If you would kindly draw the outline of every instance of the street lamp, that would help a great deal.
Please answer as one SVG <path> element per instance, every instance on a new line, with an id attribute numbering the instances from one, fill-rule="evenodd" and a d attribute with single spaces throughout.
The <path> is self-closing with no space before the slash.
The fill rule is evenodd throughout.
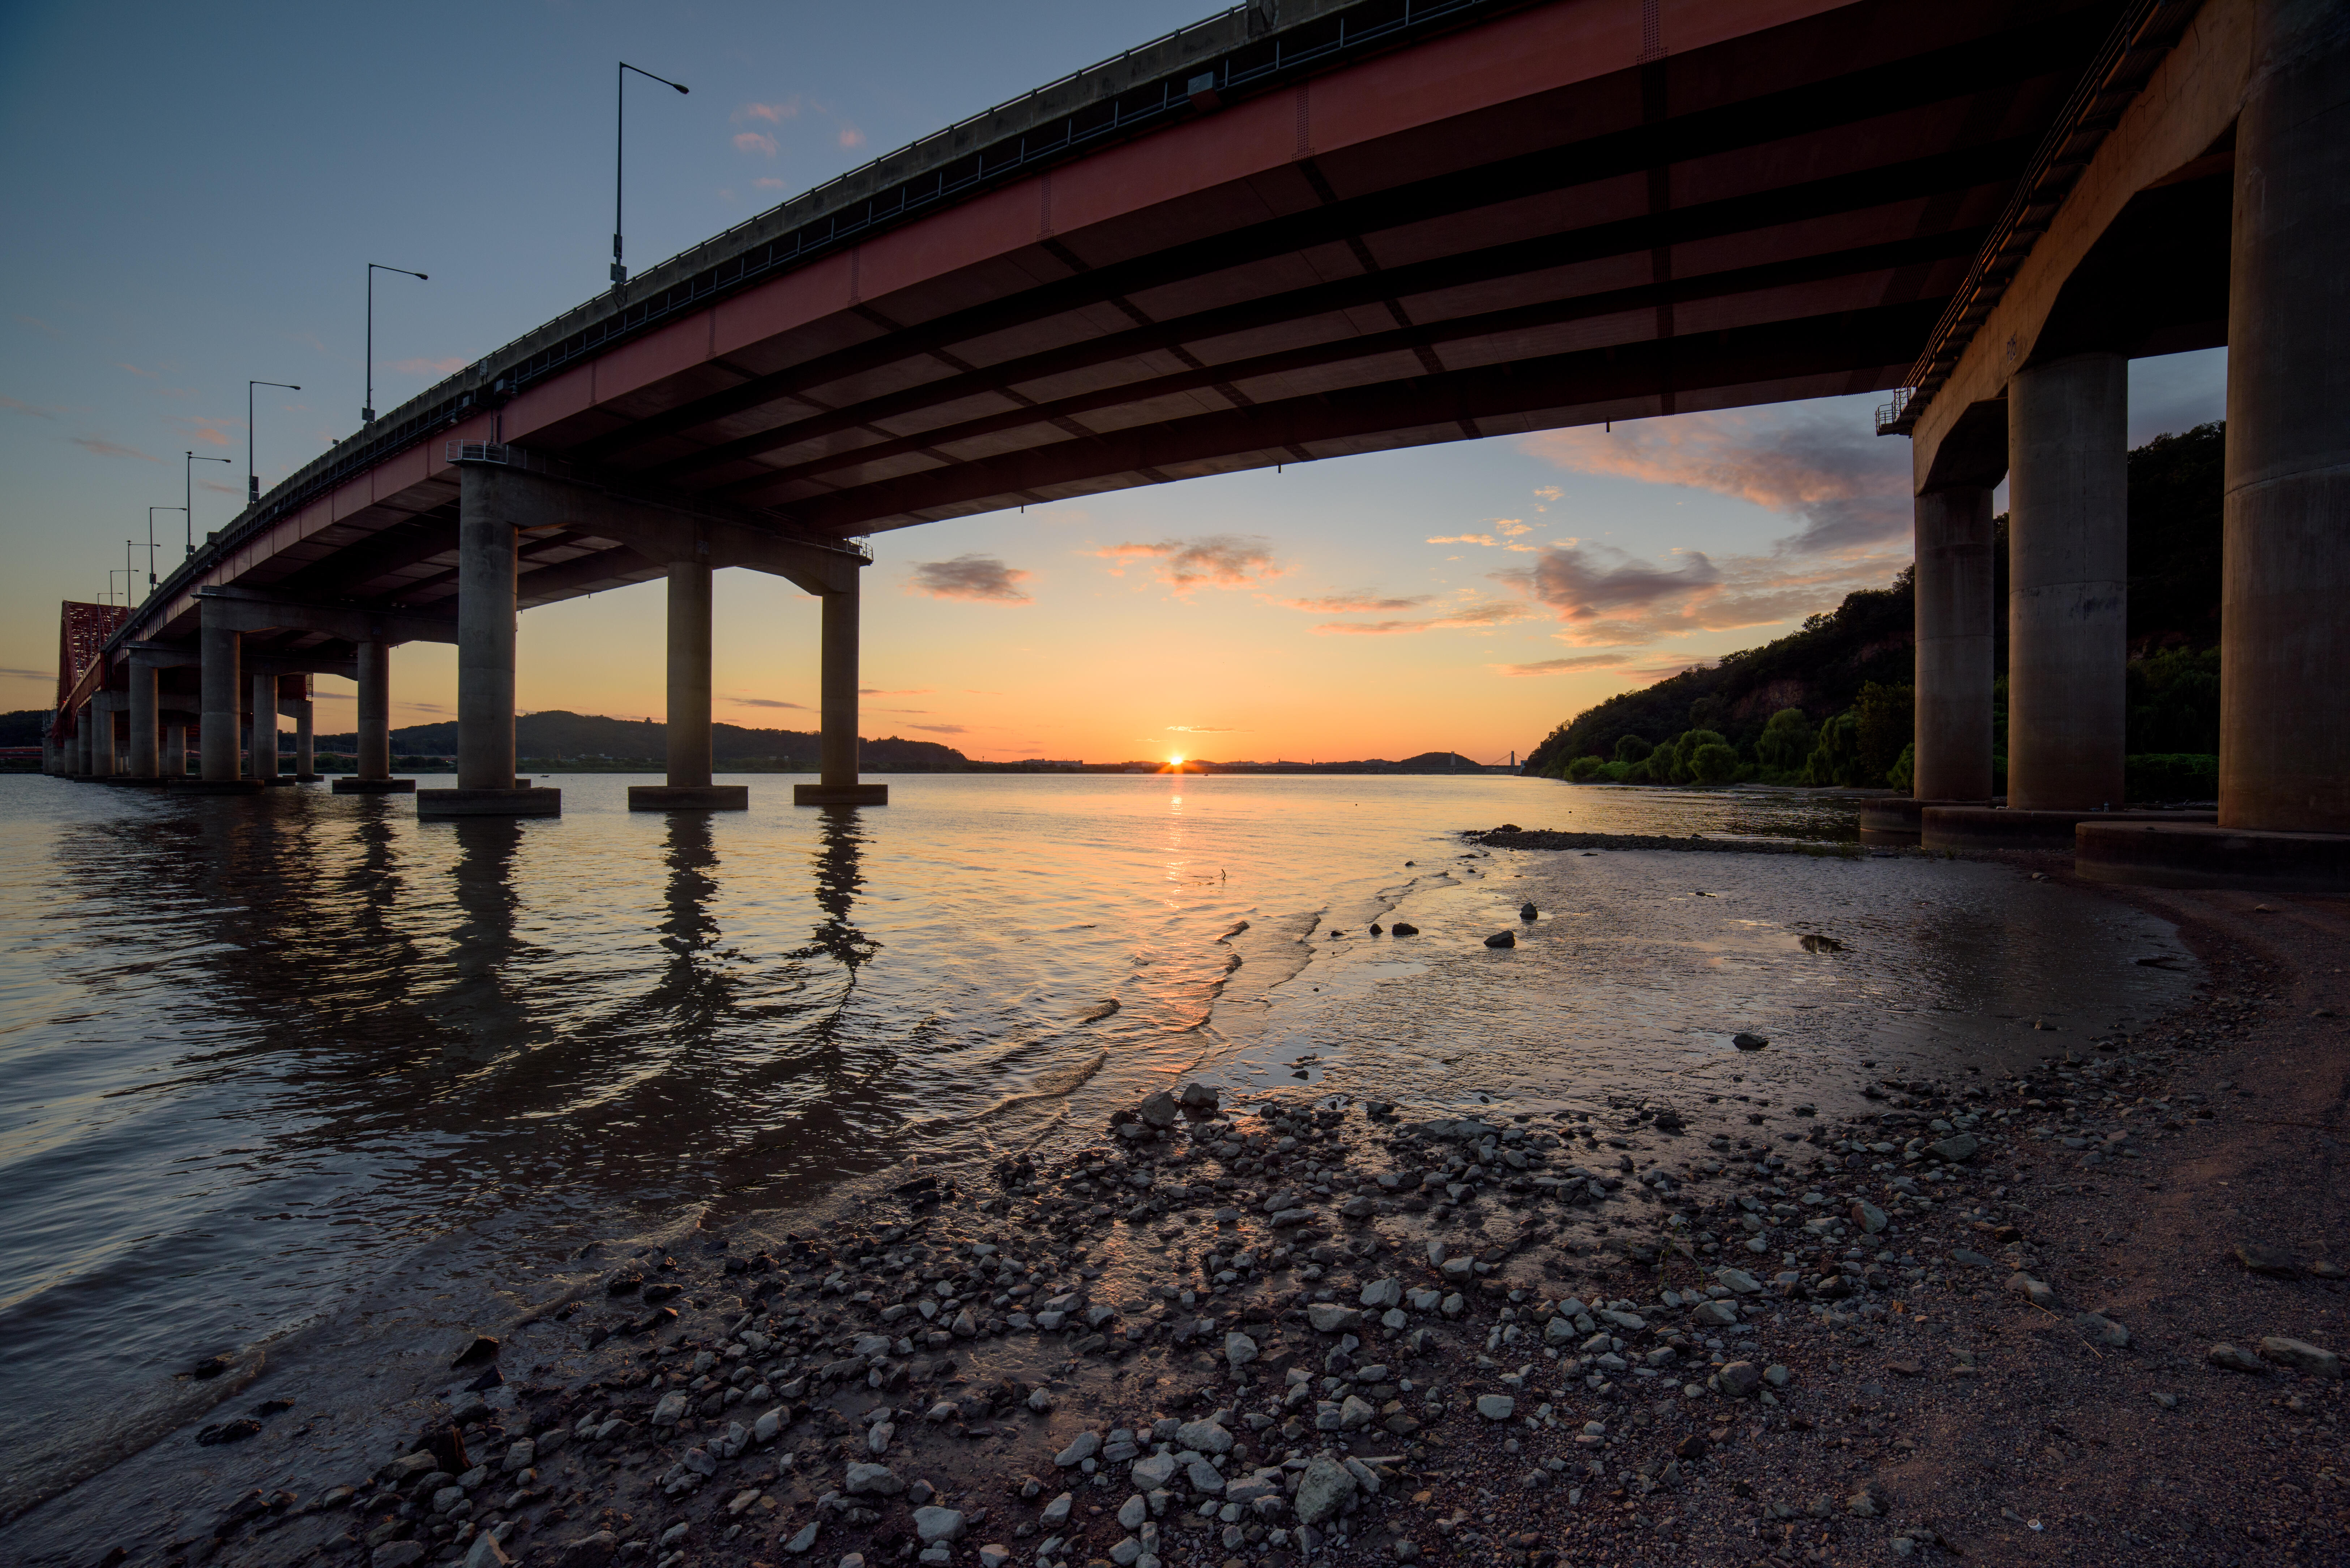
<path id="1" fill-rule="evenodd" d="M 255 405 L 254 389 L 259 385 L 268 385 L 285 389 L 301 390 L 299 385 L 248 380 L 248 506 L 258 504 L 259 490 L 255 460 Z"/>
<path id="2" fill-rule="evenodd" d="M 378 264 L 367 264 L 366 370 L 366 393 L 362 414 L 363 424 L 371 424 L 376 418 L 372 395 L 372 274 L 378 270 L 390 271 L 428 282 L 428 275 Z"/>
<path id="3" fill-rule="evenodd" d="M 193 552 L 192 531 L 192 472 L 193 461 L 210 461 L 233 465 L 232 460 L 224 458 L 201 457 L 189 451 L 184 453 L 186 461 L 183 466 L 184 493 L 186 504 L 182 508 L 187 519 L 187 555 L 192 559 Z"/>
<path id="4" fill-rule="evenodd" d="M 104 598 L 105 603 L 111 604 L 116 591 L 112 585 L 112 578 L 117 576 L 130 576 L 129 569 L 109 569 L 108 576 L 108 587 Z M 125 588 L 121 590 L 125 607 L 129 606 L 130 589 L 127 582 Z"/>
<path id="5" fill-rule="evenodd" d="M 158 583 L 155 569 L 156 553 L 160 547 L 155 538 L 154 524 L 154 512 L 175 509 L 159 505 L 148 507 L 149 517 L 148 522 L 150 538 L 146 546 L 150 554 L 149 583 L 151 590 Z"/>
<path id="6" fill-rule="evenodd" d="M 625 75 L 632 71 L 670 87 L 681 95 L 690 92 L 685 86 L 619 61 L 616 79 L 616 161 L 615 225 L 610 280 L 617 290 L 627 283 L 629 274 L 622 261 L 622 151 L 624 144 Z"/>

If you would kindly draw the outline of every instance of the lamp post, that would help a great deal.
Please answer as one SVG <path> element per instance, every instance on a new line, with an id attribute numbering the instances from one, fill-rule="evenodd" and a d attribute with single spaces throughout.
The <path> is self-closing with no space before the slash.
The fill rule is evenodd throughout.
<path id="1" fill-rule="evenodd" d="M 371 424 L 376 417 L 372 394 L 372 275 L 377 270 L 390 271 L 413 277 L 421 281 L 429 281 L 429 275 L 378 264 L 367 264 L 366 362 L 366 391 L 362 415 L 362 424 Z"/>
<path id="2" fill-rule="evenodd" d="M 108 576 L 108 587 L 105 596 L 105 602 L 111 604 L 116 591 L 112 585 L 112 578 L 119 575 L 128 577 L 131 575 L 129 568 L 122 569 L 109 569 Z M 130 599 L 130 587 L 126 580 L 126 585 L 122 591 L 124 606 L 128 607 Z"/>
<path id="3" fill-rule="evenodd" d="M 232 465 L 232 460 L 224 458 L 201 457 L 187 450 L 183 468 L 183 479 L 185 504 L 182 509 L 187 518 L 187 556 L 192 559 L 193 552 L 192 529 L 192 462 L 196 461 L 212 461 Z"/>
<path id="4" fill-rule="evenodd" d="M 299 385 L 253 380 L 248 380 L 248 506 L 256 505 L 260 494 L 255 459 L 255 389 L 262 384 L 286 389 L 301 390 Z"/>
<path id="5" fill-rule="evenodd" d="M 157 511 L 175 510 L 167 506 L 149 506 L 148 511 L 148 524 L 150 537 L 146 547 L 150 555 L 150 567 L 148 576 L 151 590 L 157 585 L 157 576 L 155 570 L 156 553 L 160 547 L 155 538 L 154 514 Z"/>
<path id="6" fill-rule="evenodd" d="M 626 74 L 632 71 L 670 87 L 681 95 L 689 93 L 688 87 L 619 61 L 616 78 L 616 141 L 615 224 L 610 279 L 617 292 L 628 281 L 628 272 L 622 261 L 622 212 L 625 86 Z"/>

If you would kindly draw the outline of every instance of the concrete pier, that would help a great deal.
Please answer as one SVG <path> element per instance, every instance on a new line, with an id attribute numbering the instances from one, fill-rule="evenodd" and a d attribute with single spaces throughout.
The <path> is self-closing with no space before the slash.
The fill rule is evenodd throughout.
<path id="1" fill-rule="evenodd" d="M 666 784 L 629 786 L 628 798 L 630 810 L 741 810 L 748 807 L 748 786 L 712 784 L 712 570 L 705 561 L 673 561 L 668 567 L 667 643 Z"/>
<path id="2" fill-rule="evenodd" d="M 2110 812 L 1970 806 L 1930 806 L 1922 813 L 1920 842 L 1925 849 L 1937 852 L 2031 851 L 2063 852 L 2075 847 L 2076 829 L 2085 824 L 2145 823 L 2191 824 L 2213 822 L 2215 813 L 2185 811 Z"/>
<path id="3" fill-rule="evenodd" d="M 331 786 L 335 794 L 387 794 L 413 792 L 414 780 L 392 777 L 390 763 L 390 643 L 365 640 L 357 645 L 357 688 L 355 727 L 357 733 L 356 774 L 337 779 Z"/>
<path id="4" fill-rule="evenodd" d="M 1987 803 L 1992 794 L 1994 621 L 1991 493 L 1987 487 L 1963 486 L 1918 495 L 1914 502 L 1915 559 L 1916 703 L 1913 796 L 1919 803 Z"/>
<path id="5" fill-rule="evenodd" d="M 2123 805 L 2126 659 L 2126 358 L 2115 352 L 2083 353 L 2019 370 L 2009 384 L 2011 521 L 2009 802 L 2017 810 L 2086 810 Z"/>
<path id="6" fill-rule="evenodd" d="M 296 782 L 317 782 L 319 777 L 315 766 L 315 715 L 311 691 L 311 678 L 307 673 L 290 678 L 290 681 L 296 689 L 296 694 L 290 697 L 286 694 L 285 684 L 280 686 L 279 712 L 296 720 L 296 737 L 292 775 Z"/>
<path id="7" fill-rule="evenodd" d="M 176 778 L 170 786 L 175 793 L 213 794 L 254 794 L 265 786 L 242 775 L 240 762 L 242 635 L 206 604 L 200 629 L 201 720 L 199 731 L 200 776 Z"/>
<path id="8" fill-rule="evenodd" d="M 268 786 L 289 781 L 281 776 L 278 765 L 278 679 L 275 674 L 256 673 L 250 676 L 251 694 L 250 734 L 250 771 L 253 777 Z"/>
<path id="9" fill-rule="evenodd" d="M 117 770 L 114 716 L 108 706 L 106 697 L 102 694 L 89 704 L 89 727 L 92 738 L 89 776 L 102 780 L 112 776 Z"/>
<path id="10" fill-rule="evenodd" d="M 159 776 L 168 782 L 186 777 L 187 726 L 183 721 L 175 718 L 165 722 L 162 727 L 162 738 L 159 753 Z"/>
<path id="11" fill-rule="evenodd" d="M 159 701 L 159 671 L 153 663 L 134 654 L 128 666 L 130 711 L 130 775 L 142 782 L 154 782 L 162 776 L 159 754 L 161 748 Z"/>
<path id="12" fill-rule="evenodd" d="M 560 790 L 521 788 L 516 780 L 515 671 L 516 639 L 517 505 L 504 493 L 509 476 L 499 464 L 475 462 L 461 463 L 458 555 L 459 728 L 458 786 L 452 790 L 419 790 L 417 794 L 419 815 L 560 815 Z"/>
<path id="13" fill-rule="evenodd" d="M 795 785 L 795 804 L 821 805 L 887 804 L 888 785 L 858 783 L 858 731 L 859 626 L 859 579 L 851 577 L 847 587 L 824 593 L 822 602 L 820 692 L 820 782 L 815 785 Z"/>

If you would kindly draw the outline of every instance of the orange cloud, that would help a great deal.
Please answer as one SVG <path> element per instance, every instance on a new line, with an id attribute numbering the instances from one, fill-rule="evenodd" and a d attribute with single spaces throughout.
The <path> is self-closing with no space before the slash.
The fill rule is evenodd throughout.
<path id="1" fill-rule="evenodd" d="M 868 139 L 861 130 L 852 126 L 843 124 L 837 134 L 837 143 L 840 148 L 851 150 L 863 146 Z"/>
<path id="2" fill-rule="evenodd" d="M 799 111 L 799 101 L 795 99 L 779 103 L 745 103 L 735 111 L 734 119 L 754 119 L 775 124 L 796 118 Z"/>
<path id="3" fill-rule="evenodd" d="M 764 190 L 779 190 L 786 187 L 786 182 L 779 178 L 769 176 L 761 176 L 754 179 L 751 183 L 754 189 Z"/>
<path id="4" fill-rule="evenodd" d="M 452 356 L 441 358 L 411 358 L 390 363 L 390 368 L 400 372 L 413 375 L 433 374 L 446 376 L 463 369 L 469 361 L 462 357 Z"/>
<path id="5" fill-rule="evenodd" d="M 1170 540 L 1153 544 L 1129 543 L 1114 545 L 1094 552 L 1098 557 L 1119 560 L 1150 560 L 1157 579 L 1182 592 L 1200 586 L 1237 587 L 1278 576 L 1285 569 L 1277 564 L 1266 542 L 1253 537 L 1221 535 L 1188 540 Z"/>
<path id="6" fill-rule="evenodd" d="M 770 158 L 777 156 L 778 143 L 774 136 L 755 131 L 743 131 L 735 134 L 732 140 L 735 150 L 747 152 L 760 152 Z"/>
<path id="7" fill-rule="evenodd" d="M 1410 634 L 1428 630 L 1489 628 L 1530 618 L 1537 612 L 1523 602 L 1493 600 L 1461 607 L 1448 614 L 1423 620 L 1394 620 L 1363 623 L 1326 622 L 1312 628 L 1318 634 L 1376 635 Z"/>
<path id="8" fill-rule="evenodd" d="M 1617 667 L 1630 662 L 1630 655 L 1619 653 L 1602 654 L 1558 658 L 1525 663 L 1491 665 L 1487 667 L 1511 677 L 1537 677 Z"/>
<path id="9" fill-rule="evenodd" d="M 1566 628 L 1553 636 L 1575 647 L 1628 647 L 1702 631 L 1727 631 L 1783 623 L 1832 607 L 1855 588 L 1882 586 L 1904 563 L 1905 557 L 1884 554 L 1796 561 L 1779 556 L 1734 557 L 1720 563 L 1692 551 L 1669 566 L 1658 566 L 1604 545 L 1551 549 L 1532 567 L 1492 574 L 1557 610 Z"/>
<path id="10" fill-rule="evenodd" d="M 1413 608 L 1427 602 L 1428 596 L 1403 597 L 1384 597 L 1367 593 L 1336 596 L 1315 598 L 1287 599 L 1277 601 L 1282 607 L 1317 613 L 1340 613 L 1385 611 L 1391 612 Z"/>
<path id="11" fill-rule="evenodd" d="M 1492 535 L 1480 534 L 1464 534 L 1460 535 L 1430 537 L 1426 542 L 1432 545 L 1455 544 L 1471 544 L 1487 546 L 1493 546 L 1498 543 Z"/>
<path id="12" fill-rule="evenodd" d="M 97 455 L 129 458 L 152 462 L 161 461 L 139 451 L 95 436 L 80 435 L 69 438 L 73 443 Z"/>
<path id="13" fill-rule="evenodd" d="M 5 395 L 0 395 L 0 409 L 36 418 L 52 419 L 56 416 L 54 410 L 35 406 Z"/>
<path id="14" fill-rule="evenodd" d="M 1028 571 L 1010 567 L 996 557 L 969 553 L 951 560 L 914 564 L 910 588 L 934 597 L 1017 604 L 1034 602 L 1016 585 L 1033 576 Z"/>

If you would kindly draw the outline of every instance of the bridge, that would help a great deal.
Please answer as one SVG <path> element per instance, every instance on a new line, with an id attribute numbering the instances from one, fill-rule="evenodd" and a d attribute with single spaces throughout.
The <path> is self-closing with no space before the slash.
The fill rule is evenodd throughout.
<path id="1" fill-rule="evenodd" d="M 338 444 L 258 500 L 139 605 L 60 696 L 58 769 L 221 793 L 263 787 L 275 747 L 240 767 L 240 726 L 269 731 L 321 670 L 359 681 L 360 788 L 389 788 L 388 649 L 408 639 L 459 645 L 460 787 L 420 797 L 421 813 L 557 811 L 560 796 L 514 779 L 513 696 L 517 610 L 659 576 L 669 583 L 669 784 L 638 792 L 646 807 L 741 805 L 709 778 L 710 573 L 732 566 L 782 575 L 821 599 L 823 774 L 795 794 L 812 804 L 886 799 L 855 774 L 858 586 L 870 535 L 1007 507 L 1238 470 L 1548 428 L 1874 390 L 1892 392 L 1881 426 L 1913 441 L 1918 522 L 1918 801 L 1990 802 L 1990 487 L 2012 472 L 2016 575 L 2012 807 L 2080 814 L 2118 800 L 2121 751 L 2120 484 L 2127 358 L 2230 344 L 2228 711 L 2220 824 L 2232 833 L 2350 831 L 2350 741 L 2308 674 L 2342 656 L 2344 265 L 2344 8 L 2317 0 L 2074 0 L 1921 6 L 1896 0 L 1253 0 L 903 148 L 689 251 L 503 348 Z M 192 721 L 202 755 L 194 778 L 167 731 Z"/>

